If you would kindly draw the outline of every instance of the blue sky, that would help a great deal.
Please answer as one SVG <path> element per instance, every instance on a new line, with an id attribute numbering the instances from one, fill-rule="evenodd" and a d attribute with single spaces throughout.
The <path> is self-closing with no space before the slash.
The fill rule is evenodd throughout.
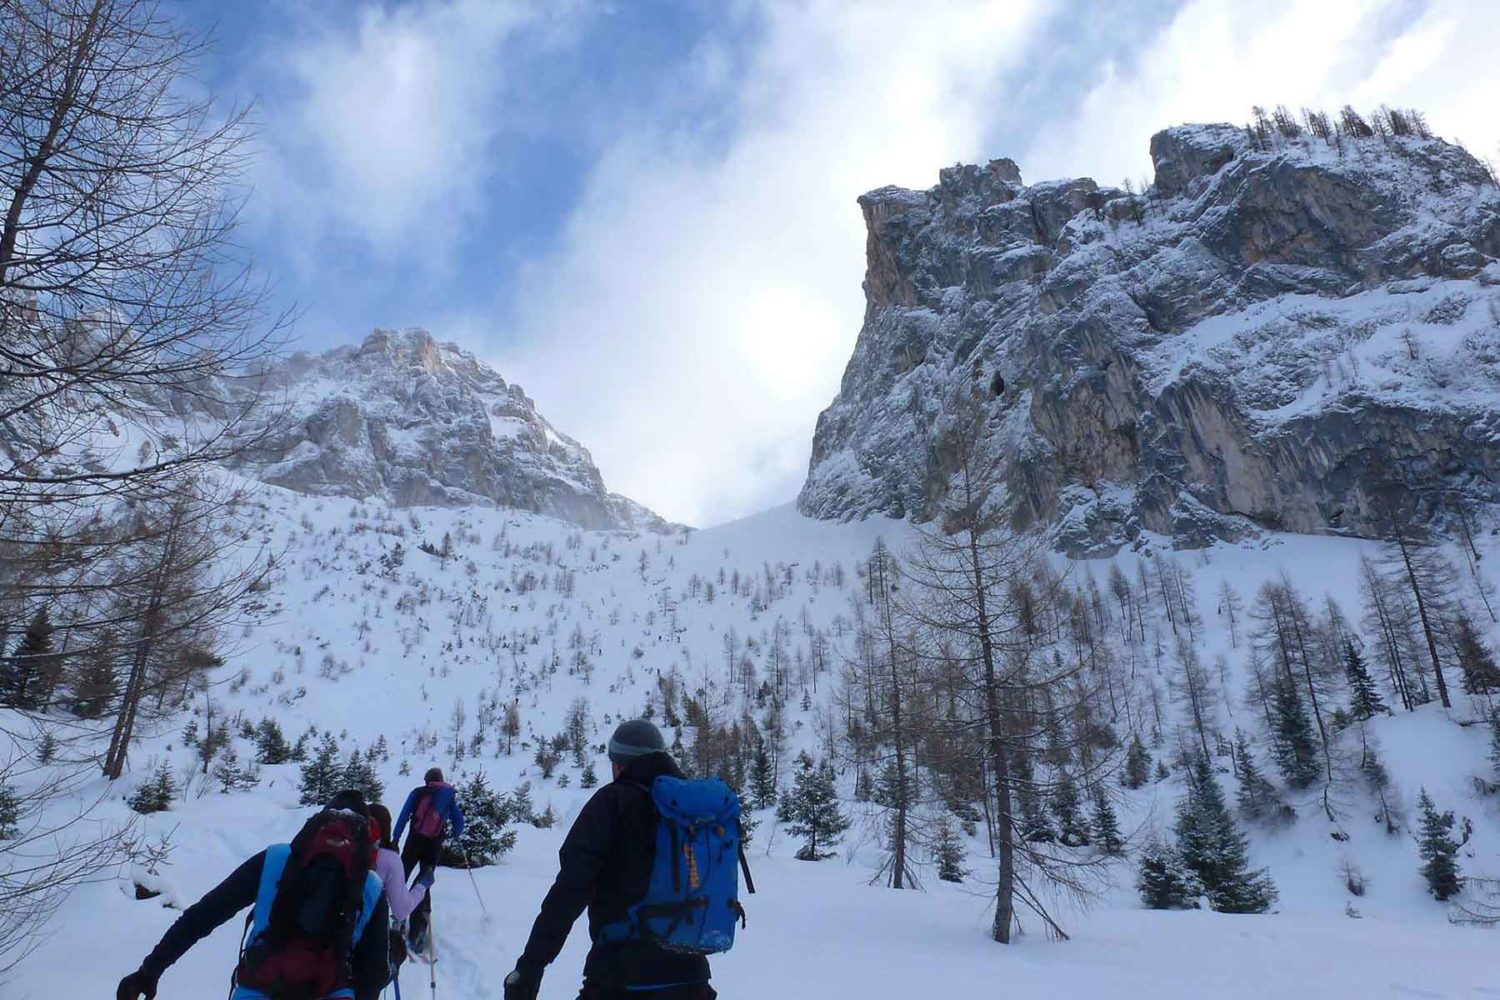
<path id="1" fill-rule="evenodd" d="M 854 198 L 883 183 L 929 187 L 942 165 L 1012 156 L 1030 181 L 1085 174 L 1110 183 L 1149 176 L 1149 134 L 1178 121 L 1244 120 L 1252 103 L 1369 107 L 1385 102 L 1424 107 L 1436 131 L 1500 159 L 1500 5 L 1488 0 L 984 0 L 821 2 L 786 0 L 275 0 L 238 4 L 180 0 L 184 18 L 214 27 L 218 41 L 201 77 L 225 101 L 254 101 L 258 130 L 242 239 L 255 251 L 279 301 L 300 308 L 296 344 L 311 350 L 356 341 L 374 327 L 422 326 L 477 353 L 528 390 L 552 422 L 590 447 L 609 485 L 677 519 L 707 525 L 792 499 L 804 473 L 816 414 L 832 399 L 862 318 L 863 226 Z"/>

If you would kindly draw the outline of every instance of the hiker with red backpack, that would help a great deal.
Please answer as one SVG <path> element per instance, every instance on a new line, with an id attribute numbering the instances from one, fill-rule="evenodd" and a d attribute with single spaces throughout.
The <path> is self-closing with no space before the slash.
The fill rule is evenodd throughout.
<path id="1" fill-rule="evenodd" d="M 398 842 L 409 820 L 411 828 L 401 852 L 401 859 L 406 877 L 410 878 L 413 868 L 425 874 L 429 894 L 410 915 L 408 938 L 413 950 L 420 954 L 427 953 L 427 929 L 430 917 L 432 874 L 439 860 L 446 830 L 456 838 L 462 834 L 464 821 L 453 787 L 445 782 L 440 767 L 431 767 L 424 776 L 424 784 L 412 790 L 408 795 L 397 819 L 391 839 Z"/>
<path id="2" fill-rule="evenodd" d="M 687 780 L 669 753 L 657 727 L 645 719 L 621 723 L 607 745 L 615 780 L 598 790 L 581 811 L 559 852 L 560 868 L 514 970 L 504 979 L 504 1000 L 536 1000 L 544 969 L 556 958 L 579 915 L 587 908 L 592 946 L 585 961 L 582 1000 L 715 1000 L 707 955 L 728 951 L 745 914 L 738 900 L 738 875 L 743 868 L 750 893 L 754 891 L 743 856 L 739 798 L 718 778 Z"/>
<path id="3" fill-rule="evenodd" d="M 161 975 L 191 947 L 247 906 L 253 906 L 233 982 L 232 1000 L 374 1000 L 389 980 L 387 949 L 387 907 L 380 878 L 373 870 L 377 838 L 362 794 L 345 790 L 334 797 L 288 844 L 274 844 L 246 861 L 177 919 L 137 970 L 124 977 L 117 987 L 117 1000 L 153 1000 Z"/>

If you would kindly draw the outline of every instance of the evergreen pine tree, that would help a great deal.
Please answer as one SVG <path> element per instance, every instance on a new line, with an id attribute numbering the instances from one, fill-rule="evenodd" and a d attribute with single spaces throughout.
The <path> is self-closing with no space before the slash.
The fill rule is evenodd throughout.
<path id="1" fill-rule="evenodd" d="M 482 773 L 477 773 L 456 789 L 457 802 L 465 820 L 463 833 L 444 842 L 444 863 L 452 867 L 481 867 L 495 864 L 515 845 L 516 830 L 506 828 L 516 817 L 514 801 L 508 801 L 493 790 Z"/>
<path id="2" fill-rule="evenodd" d="M 1492 776 L 1496 785 L 1500 787 L 1500 710 L 1491 713 L 1489 720 L 1490 735 L 1489 740 L 1489 752 L 1488 756 L 1492 771 Z"/>
<path id="3" fill-rule="evenodd" d="M 1285 677 L 1278 675 L 1273 688 L 1272 711 L 1273 727 L 1271 735 L 1274 759 L 1288 785 L 1293 788 L 1305 788 L 1314 783 L 1322 772 L 1318 759 L 1318 748 L 1311 724 L 1297 686 Z"/>
<path id="4" fill-rule="evenodd" d="M 1494 655 L 1485 643 L 1466 612 L 1460 611 L 1455 617 L 1453 625 L 1453 643 L 1462 674 L 1464 691 L 1469 695 L 1483 697 L 1500 689 L 1500 667 L 1496 663 Z"/>
<path id="5" fill-rule="evenodd" d="M 1155 782 L 1158 783 L 1170 779 L 1170 772 L 1166 765 L 1165 760 L 1157 759 L 1153 778 Z"/>
<path id="6" fill-rule="evenodd" d="M 288 762 L 292 756 L 292 749 L 288 744 L 279 723 L 274 719 L 267 717 L 260 722 L 256 729 L 257 762 L 266 765 L 276 765 Z"/>
<path id="7" fill-rule="evenodd" d="M 965 853 L 963 842 L 956 832 L 950 819 L 945 816 L 939 822 L 936 833 L 936 838 L 933 850 L 940 880 L 955 883 L 962 883 L 966 874 L 964 869 Z"/>
<path id="8" fill-rule="evenodd" d="M 48 675 L 54 671 L 56 656 L 53 652 L 53 629 L 46 606 L 36 611 L 16 647 L 4 661 L 3 670 L 0 674 L 0 706 L 28 709 L 42 708 L 47 693 Z"/>
<path id="9" fill-rule="evenodd" d="M 52 763 L 56 758 L 59 745 L 57 738 L 50 729 L 43 732 L 37 744 L 36 755 L 37 762 L 44 765 Z"/>
<path id="10" fill-rule="evenodd" d="M 1351 693 L 1350 717 L 1357 721 L 1364 721 L 1386 712 L 1387 708 L 1374 681 L 1371 677 L 1361 655 L 1352 640 L 1345 639 L 1345 670 Z"/>
<path id="11" fill-rule="evenodd" d="M 1083 818 L 1079 793 L 1070 774 L 1061 772 L 1053 791 L 1049 805 L 1058 825 L 1058 839 L 1063 845 L 1071 847 L 1086 846 L 1089 842 L 1088 827 Z"/>
<path id="12" fill-rule="evenodd" d="M 807 839 L 796 855 L 798 860 L 817 861 L 833 857 L 833 853 L 824 849 L 837 843 L 850 824 L 848 818 L 840 811 L 833 770 L 829 764 L 815 766 L 804 754 L 800 759 L 805 762 L 798 770 L 792 791 L 783 798 L 778 818 L 787 824 L 789 833 Z"/>
<path id="13" fill-rule="evenodd" d="M 119 692 L 118 676 L 115 659 L 117 652 L 112 635 L 106 632 L 96 640 L 73 679 L 68 708 L 74 714 L 83 719 L 97 719 L 109 712 Z"/>
<path id="14" fill-rule="evenodd" d="M 16 792 L 8 785 L 0 782 L 0 841 L 14 839 L 18 834 L 21 815 L 21 806 L 20 799 Z"/>
<path id="15" fill-rule="evenodd" d="M 1420 794 L 1418 803 L 1421 814 L 1421 833 L 1419 841 L 1419 852 L 1422 859 L 1421 873 L 1435 899 L 1445 901 L 1458 893 L 1463 885 L 1456 859 L 1460 844 L 1453 839 L 1454 815 L 1449 811 L 1439 814 L 1424 787 Z"/>
<path id="16" fill-rule="evenodd" d="M 750 779 L 750 800 L 752 808 L 760 809 L 772 806 L 776 803 L 777 789 L 775 775 L 765 741 L 758 731 L 755 736 Z"/>
<path id="17" fill-rule="evenodd" d="M 169 763 L 163 762 L 150 778 L 140 786 L 128 801 L 130 808 L 139 813 L 148 814 L 169 809 L 177 791 L 175 780 Z"/>
<path id="18" fill-rule="evenodd" d="M 1187 768 L 1187 793 L 1179 803 L 1176 826 L 1177 848 L 1183 862 L 1199 879 L 1214 911 L 1236 913 L 1264 912 L 1276 900 L 1276 891 L 1267 873 L 1249 869 L 1248 844 L 1227 809 L 1220 789 L 1207 759 L 1198 754 Z"/>
<path id="19" fill-rule="evenodd" d="M 1140 789 L 1150 780 L 1151 768 L 1151 757 L 1137 734 L 1132 734 L 1126 755 L 1125 764 L 1121 782 L 1123 786 L 1129 789 Z"/>
<path id="20" fill-rule="evenodd" d="M 1019 816 L 1019 831 L 1023 840 L 1033 843 L 1049 843 L 1055 841 L 1055 834 L 1048 821 L 1037 793 L 1033 768 L 1029 756 L 1023 752 L 1017 752 L 1012 763 L 1012 775 L 1017 794 L 1017 812 Z"/>
<path id="21" fill-rule="evenodd" d="M 235 748 L 230 744 L 219 756 L 212 769 L 212 776 L 219 785 L 222 793 L 251 789 L 260 783 L 260 772 L 254 765 L 242 766 Z"/>
<path id="22" fill-rule="evenodd" d="M 379 802 L 383 797 L 383 784 L 379 778 L 372 761 L 365 757 L 356 749 L 344 765 L 332 794 L 344 789 L 356 789 L 362 793 L 367 802 Z"/>
<path id="23" fill-rule="evenodd" d="M 1239 788 L 1237 798 L 1240 815 L 1247 820 L 1257 822 L 1289 820 L 1295 816 L 1294 811 L 1282 801 L 1275 787 L 1261 772 L 1251 752 L 1246 735 L 1237 729 L 1234 751 L 1235 766 L 1239 774 Z"/>
<path id="24" fill-rule="evenodd" d="M 324 733 L 317 749 L 301 769 L 300 794 L 299 803 L 304 806 L 322 806 L 341 789 L 342 771 L 339 761 L 338 747 L 331 734 Z"/>
<path id="25" fill-rule="evenodd" d="M 584 789 L 590 789 L 595 788 L 598 784 L 598 779 L 594 763 L 591 758 L 585 762 L 580 778 L 580 787 Z"/>
<path id="26" fill-rule="evenodd" d="M 1092 829 L 1094 842 L 1105 855 L 1117 856 L 1123 853 L 1124 843 L 1120 830 L 1117 816 L 1108 795 L 1102 786 L 1096 786 L 1093 793 Z"/>
<path id="27" fill-rule="evenodd" d="M 1196 876 L 1185 864 L 1176 849 L 1159 841 L 1152 841 L 1144 847 L 1141 854 L 1136 885 L 1144 905 L 1151 909 L 1197 909 L 1204 889 Z"/>

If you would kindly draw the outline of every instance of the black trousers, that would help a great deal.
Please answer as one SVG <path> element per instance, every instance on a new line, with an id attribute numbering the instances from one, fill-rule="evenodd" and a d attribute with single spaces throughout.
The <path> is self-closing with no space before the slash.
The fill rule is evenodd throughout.
<path id="1" fill-rule="evenodd" d="M 408 836 L 402 849 L 401 856 L 406 878 L 410 879 L 413 871 L 420 867 L 435 867 L 439 858 L 441 841 L 412 832 Z M 425 930 L 430 912 L 431 887 L 408 919 L 409 936 L 415 941 L 420 933 Z"/>

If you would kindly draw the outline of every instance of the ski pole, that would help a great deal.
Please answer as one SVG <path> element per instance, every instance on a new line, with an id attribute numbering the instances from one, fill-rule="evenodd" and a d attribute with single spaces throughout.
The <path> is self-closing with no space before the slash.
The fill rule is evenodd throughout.
<path id="1" fill-rule="evenodd" d="M 487 907 L 481 894 L 478 889 L 476 880 L 473 871 L 473 864 L 471 855 L 465 850 L 465 858 L 468 875 L 473 889 L 480 904 L 484 918 L 488 920 L 489 916 Z"/>
<path id="2" fill-rule="evenodd" d="M 428 946 L 430 958 L 429 966 L 430 982 L 430 988 L 432 1000 L 436 1000 L 436 974 L 435 967 L 438 959 L 435 946 L 435 937 L 433 933 L 433 922 L 431 909 L 429 903 L 428 922 Z"/>

